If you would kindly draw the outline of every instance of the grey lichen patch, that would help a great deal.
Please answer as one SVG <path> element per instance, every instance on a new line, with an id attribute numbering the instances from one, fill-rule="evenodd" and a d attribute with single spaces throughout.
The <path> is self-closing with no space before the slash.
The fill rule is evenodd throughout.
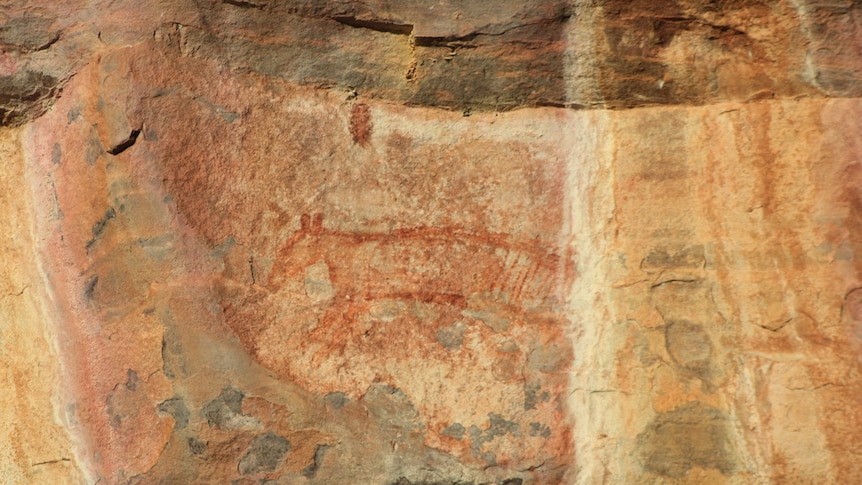
<path id="1" fill-rule="evenodd" d="M 196 455 L 200 455 L 204 453 L 207 448 L 207 443 L 198 439 L 190 436 L 187 440 L 187 444 L 192 454 Z"/>
<path id="2" fill-rule="evenodd" d="M 342 408 L 343 406 L 349 402 L 349 397 L 348 399 L 345 393 L 338 391 L 328 393 L 324 397 L 324 401 L 335 409 L 337 410 Z"/>
<path id="3" fill-rule="evenodd" d="M 403 429 L 407 430 L 414 429 L 420 426 L 418 419 L 419 414 L 415 407 L 404 392 L 397 388 L 386 384 L 373 384 L 362 398 L 363 402 L 372 416 L 378 420 L 383 426 Z"/>
<path id="4" fill-rule="evenodd" d="M 518 424 L 513 421 L 504 419 L 501 415 L 494 413 L 489 413 L 489 419 L 490 421 L 488 429 L 486 431 L 486 435 L 493 437 L 500 436 L 507 434 L 511 434 L 515 436 L 520 436 L 519 428 Z"/>
<path id="5" fill-rule="evenodd" d="M 187 427 L 190 419 L 190 411 L 181 398 L 177 397 L 174 397 L 159 404 L 158 409 L 159 412 L 170 415 L 175 420 L 174 429 L 177 430 L 183 429 Z"/>
<path id="6" fill-rule="evenodd" d="M 442 435 L 454 438 L 454 439 L 459 440 L 463 439 L 466 429 L 461 423 L 455 423 L 452 424 L 446 428 L 441 432 Z"/>
<path id="7" fill-rule="evenodd" d="M 127 369 L 127 376 L 124 383 L 118 383 L 107 396 L 106 401 L 105 411 L 110 418 L 109 422 L 112 428 L 118 429 L 122 427 L 128 418 L 139 413 L 139 405 L 135 394 L 142 390 L 145 383 L 141 381 L 136 371 L 132 369 Z"/>
<path id="8" fill-rule="evenodd" d="M 691 277 L 662 273 L 650 287 L 650 301 L 665 322 L 670 323 L 677 321 L 692 321 L 700 323 L 720 324 L 723 319 L 716 306 L 713 293 L 713 286 L 698 276 Z"/>
<path id="9" fill-rule="evenodd" d="M 93 275 L 89 277 L 84 286 L 84 292 L 83 290 L 84 298 L 90 303 L 95 297 L 95 292 L 99 279 L 98 275 Z"/>
<path id="10" fill-rule="evenodd" d="M 170 255 L 176 241 L 176 236 L 170 233 L 167 233 L 152 237 L 140 238 L 135 243 L 143 250 L 147 257 L 160 261 L 164 260 Z"/>
<path id="11" fill-rule="evenodd" d="M 277 435 L 271 431 L 264 434 L 256 436 L 251 442 L 248 451 L 240 461 L 238 465 L 238 470 L 241 475 L 248 475 L 263 472 L 271 472 L 277 469 L 290 449 L 290 443 L 286 438 Z"/>
<path id="12" fill-rule="evenodd" d="M 542 402 L 546 402 L 550 400 L 550 392 L 541 390 L 541 384 L 538 382 L 527 382 L 524 386 L 524 395 L 525 393 L 524 408 L 525 411 L 536 409 L 538 404 Z"/>
<path id="13" fill-rule="evenodd" d="M 496 311 L 488 310 L 483 310 L 465 309 L 462 313 L 463 316 L 475 319 L 480 321 L 496 332 L 503 332 L 507 330 L 510 324 L 509 320 L 500 316 Z"/>
<path id="14" fill-rule="evenodd" d="M 54 143 L 52 150 L 51 160 L 53 165 L 60 165 L 62 158 L 62 149 L 60 143 Z"/>
<path id="15" fill-rule="evenodd" d="M 99 142 L 98 134 L 95 129 L 92 129 L 90 137 L 87 143 L 87 149 L 85 155 L 85 160 L 89 166 L 94 166 L 97 162 L 106 152 L 100 141 Z"/>
<path id="16" fill-rule="evenodd" d="M 70 124 L 75 121 L 82 117 L 82 107 L 79 105 L 70 109 L 67 113 L 66 120 L 67 118 L 67 124 Z"/>
<path id="17" fill-rule="evenodd" d="M 106 210 L 106 211 L 102 218 L 93 225 L 91 229 L 92 233 L 92 238 L 86 244 L 85 248 L 88 252 L 102 236 L 107 228 L 108 224 L 111 220 L 115 219 L 117 214 L 115 208 L 111 207 Z"/>
<path id="18" fill-rule="evenodd" d="M 313 479 L 323 463 L 324 456 L 330 447 L 330 445 L 324 444 L 318 444 L 316 447 L 312 463 L 310 464 L 302 470 L 302 475 L 309 479 Z"/>
<path id="19" fill-rule="evenodd" d="M 641 261 L 641 267 L 645 272 L 650 273 L 672 269 L 699 269 L 705 267 L 706 262 L 703 245 L 696 245 L 683 248 L 679 250 L 675 251 L 665 248 L 655 249 Z"/>
<path id="20" fill-rule="evenodd" d="M 501 415 L 494 413 L 488 413 L 489 425 L 484 431 L 474 425 L 467 429 L 471 443 L 470 448 L 473 453 L 492 465 L 496 465 L 496 457 L 494 453 L 490 451 L 483 452 L 482 449 L 486 443 L 493 441 L 495 438 L 509 434 L 517 438 L 522 436 L 519 426 L 516 422 L 504 419 Z"/>
<path id="21" fill-rule="evenodd" d="M 532 437 L 539 437 L 546 438 L 550 437 L 551 433 L 550 427 L 541 423 L 537 422 L 531 422 L 530 425 L 529 435 Z"/>
<path id="22" fill-rule="evenodd" d="M 138 386 L 141 382 L 139 377 L 136 371 L 132 369 L 127 369 L 127 379 L 124 385 L 130 391 L 136 391 Z"/>
<path id="23" fill-rule="evenodd" d="M 565 349 L 556 345 L 538 346 L 530 352 L 527 363 L 527 367 L 532 370 L 537 370 L 541 372 L 549 373 L 561 371 L 564 366 L 571 359 L 567 358 Z"/>
<path id="24" fill-rule="evenodd" d="M 505 353 L 509 353 L 514 352 L 519 350 L 519 346 L 517 344 L 514 340 L 507 340 L 501 343 L 499 347 L 499 351 Z"/>
<path id="25" fill-rule="evenodd" d="M 691 322 L 681 321 L 671 323 L 665 328 L 666 346 L 669 354 L 677 364 L 705 380 L 710 377 L 710 360 L 712 353 L 712 344 L 709 336 L 702 326 Z"/>
<path id="26" fill-rule="evenodd" d="M 696 402 L 691 402 L 657 416 L 637 438 L 639 455 L 645 470 L 668 477 L 678 477 L 686 475 L 693 467 L 717 470 L 726 475 L 733 473 L 737 468 L 738 461 L 731 439 L 731 423 L 724 411 Z"/>
<path id="27" fill-rule="evenodd" d="M 182 358 L 183 354 L 183 348 L 179 340 L 176 336 L 176 331 L 172 325 L 165 326 L 165 333 L 162 341 L 161 354 L 163 362 L 162 371 L 167 378 L 172 379 L 186 375 L 184 362 Z"/>
<path id="28" fill-rule="evenodd" d="M 242 414 L 242 401 L 245 395 L 240 391 L 232 386 L 228 386 L 222 390 L 219 396 L 206 404 L 202 409 L 202 413 L 210 426 L 222 429 L 254 428 L 259 425 L 257 420 L 249 416 Z"/>
<path id="29" fill-rule="evenodd" d="M 463 343 L 466 328 L 464 324 L 460 322 L 453 323 L 453 325 L 441 328 L 436 332 L 435 337 L 438 343 L 448 350 L 453 351 L 459 349 Z"/>

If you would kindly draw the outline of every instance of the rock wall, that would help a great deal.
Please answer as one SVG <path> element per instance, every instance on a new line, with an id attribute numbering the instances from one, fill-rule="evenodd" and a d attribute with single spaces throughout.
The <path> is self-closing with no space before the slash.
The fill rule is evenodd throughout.
<path id="1" fill-rule="evenodd" d="M 224 0 L 28 2 L 4 2 L 0 62 L 3 265 L 0 271 L 0 371 L 5 387 L 0 436 L 13 445 L 0 454 L 0 477 L 11 483 L 463 484 L 848 483 L 862 482 L 862 358 L 862 238 L 862 3 L 851 1 L 618 2 L 614 1 L 382 2 Z"/>

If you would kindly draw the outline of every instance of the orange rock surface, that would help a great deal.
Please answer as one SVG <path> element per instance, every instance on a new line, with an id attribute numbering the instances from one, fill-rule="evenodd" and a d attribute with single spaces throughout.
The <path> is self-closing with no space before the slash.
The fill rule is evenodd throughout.
<path id="1" fill-rule="evenodd" d="M 0 275 L 1 437 L 10 444 L 0 455 L 0 481 L 6 483 L 469 484 L 674 484 L 859 483 L 862 477 L 862 267 L 854 254 L 862 249 L 862 5 L 855 2 L 601 2 L 540 0 L 495 2 L 183 0 L 93 2 L 5 2 L 0 30 L 0 196 L 3 228 Z"/>

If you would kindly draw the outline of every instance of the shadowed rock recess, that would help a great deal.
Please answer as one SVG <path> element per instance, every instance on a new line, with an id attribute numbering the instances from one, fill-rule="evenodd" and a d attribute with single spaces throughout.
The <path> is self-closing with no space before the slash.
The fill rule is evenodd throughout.
<path id="1" fill-rule="evenodd" d="M 14 484 L 315 484 L 457 485 L 862 483 L 862 283 L 862 154 L 862 2 L 858 1 L 324 0 L 5 0 L 0 7 L 0 314 L 0 443 L 0 482 Z"/>

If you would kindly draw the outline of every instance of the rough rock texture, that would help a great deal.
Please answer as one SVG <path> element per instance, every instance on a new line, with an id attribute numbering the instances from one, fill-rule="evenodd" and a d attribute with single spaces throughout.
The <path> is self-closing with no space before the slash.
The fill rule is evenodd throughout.
<path id="1" fill-rule="evenodd" d="M 0 198 L 4 228 L 0 274 L 1 437 L 13 445 L 0 454 L 0 479 L 12 483 L 464 484 L 859 483 L 862 477 L 862 267 L 855 255 L 862 250 L 862 3 L 850 1 L 438 1 L 119 0 L 64 2 L 3 1 L 0 11 Z"/>
<path id="2" fill-rule="evenodd" d="M 590 114 L 586 148 L 575 158 L 600 162 L 581 165 L 582 196 L 575 202 L 581 223 L 580 261 L 574 301 L 591 301 L 591 307 L 575 314 L 573 383 L 578 387 L 569 406 L 575 418 L 577 456 L 592 455 L 593 476 L 603 476 L 609 482 L 634 483 L 643 471 L 662 476 L 669 483 L 855 483 L 862 474 L 857 428 L 862 418 L 858 321 L 853 311 L 859 279 L 858 247 L 859 141 L 848 134 L 859 132 L 862 108 L 857 100 L 795 100 L 707 106 L 702 108 L 647 109 Z"/>
<path id="3" fill-rule="evenodd" d="M 31 230 L 35 214 L 25 180 L 25 164 L 21 148 L 23 130 L 4 128 L 0 137 L 0 204 L 3 208 L 3 228 L 0 249 L 3 263 L 0 267 L 0 385 L 4 391 L 0 395 L 0 441 L 5 445 L 0 453 L 0 478 L 7 483 L 83 483 L 83 475 L 75 460 L 75 449 L 69 431 L 56 416 L 60 408 L 57 385 L 63 380 L 53 328 L 56 319 L 48 300 L 44 276 L 40 272 L 35 251 L 37 239 Z"/>

